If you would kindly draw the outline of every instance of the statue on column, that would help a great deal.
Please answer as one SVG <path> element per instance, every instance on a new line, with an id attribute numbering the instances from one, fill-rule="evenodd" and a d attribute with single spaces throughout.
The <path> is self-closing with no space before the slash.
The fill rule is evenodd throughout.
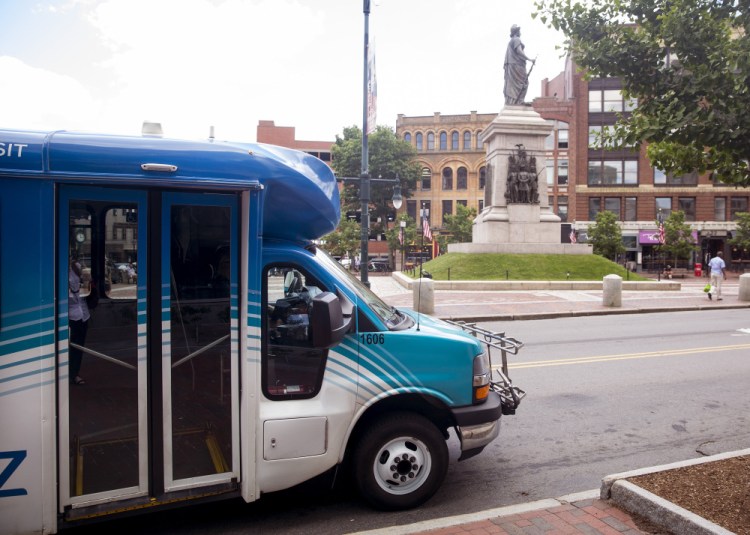
<path id="1" fill-rule="evenodd" d="M 516 154 L 509 155 L 508 170 L 508 176 L 505 196 L 507 204 L 540 204 L 538 193 L 538 178 L 536 170 L 536 160 L 534 156 L 529 157 L 523 145 L 518 143 Z"/>
<path id="2" fill-rule="evenodd" d="M 525 56 L 524 46 L 520 38 L 520 27 L 514 24 L 511 28 L 510 39 L 507 47 L 504 65 L 505 76 L 504 83 L 505 105 L 524 105 L 529 82 L 529 75 L 531 71 L 527 73 L 526 68 L 526 62 L 531 60 L 532 68 L 536 61 Z"/>

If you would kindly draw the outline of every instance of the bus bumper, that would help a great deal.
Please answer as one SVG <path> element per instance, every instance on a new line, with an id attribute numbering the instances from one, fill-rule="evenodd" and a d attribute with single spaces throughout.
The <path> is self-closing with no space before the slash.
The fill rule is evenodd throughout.
<path id="1" fill-rule="evenodd" d="M 486 445 L 493 441 L 499 434 L 502 409 L 500 397 L 494 392 L 490 392 L 488 399 L 484 404 L 453 409 L 453 413 L 456 423 L 456 431 L 461 444 L 461 455 L 458 461 L 467 459 L 480 453 Z"/>

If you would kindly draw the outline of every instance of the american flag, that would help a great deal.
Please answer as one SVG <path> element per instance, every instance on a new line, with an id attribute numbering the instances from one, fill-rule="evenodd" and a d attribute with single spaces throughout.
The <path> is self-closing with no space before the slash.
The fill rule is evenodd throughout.
<path id="1" fill-rule="evenodd" d="M 430 228 L 429 222 L 427 218 L 423 218 L 423 234 L 425 239 L 429 241 L 432 241 L 432 234 Z"/>
<path id="2" fill-rule="evenodd" d="M 572 228 L 569 236 L 570 240 L 570 243 L 574 244 L 577 243 L 577 240 L 575 232 Z"/>
<path id="3" fill-rule="evenodd" d="M 663 223 L 659 223 L 659 234 L 658 239 L 660 244 L 665 244 L 665 234 L 664 227 Z"/>

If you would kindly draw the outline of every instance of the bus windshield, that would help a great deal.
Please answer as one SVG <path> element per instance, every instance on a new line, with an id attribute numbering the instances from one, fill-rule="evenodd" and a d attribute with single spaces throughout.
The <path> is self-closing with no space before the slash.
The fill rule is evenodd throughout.
<path id="1" fill-rule="evenodd" d="M 382 320 L 389 330 L 402 330 L 407 329 L 413 326 L 414 322 L 411 317 L 401 312 L 394 307 L 387 304 L 378 296 L 325 251 L 316 247 L 316 254 L 318 259 L 333 272 L 337 272 L 341 275 L 340 280 L 344 281 L 351 290 L 355 292 L 360 299 Z M 363 268 L 366 268 L 366 264 L 363 264 Z"/>

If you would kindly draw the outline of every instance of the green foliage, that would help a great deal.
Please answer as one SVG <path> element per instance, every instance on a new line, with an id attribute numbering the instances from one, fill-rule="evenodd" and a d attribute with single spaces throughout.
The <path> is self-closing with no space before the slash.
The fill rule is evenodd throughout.
<path id="1" fill-rule="evenodd" d="M 386 231 L 386 237 L 390 251 L 404 251 L 408 245 L 414 243 L 418 236 L 415 224 L 415 220 L 404 213 L 400 213 L 393 228 Z M 400 230 L 400 221 L 406 221 L 406 226 L 404 230 L 404 245 L 400 244 L 398 239 Z"/>
<path id="2" fill-rule="evenodd" d="M 692 252 L 701 249 L 695 242 L 690 225 L 685 223 L 685 216 L 683 211 L 673 211 L 664 222 L 664 244 L 658 246 L 658 250 L 666 253 L 667 257 L 672 259 L 673 263 L 672 265 L 677 266 L 680 260 L 687 260 Z"/>
<path id="3" fill-rule="evenodd" d="M 408 143 L 399 139 L 391 128 L 384 126 L 378 126 L 375 132 L 368 136 L 368 170 L 371 179 L 393 179 L 399 176 L 402 195 L 405 199 L 410 197 L 420 174 L 420 167 L 416 160 L 416 150 Z M 360 177 L 362 157 L 362 130 L 356 126 L 344 128 L 343 137 L 337 135 L 335 143 L 332 148 L 332 168 L 338 177 Z M 383 222 L 387 221 L 387 215 L 395 210 L 392 206 L 393 184 L 380 183 L 375 180 L 371 182 L 370 200 L 371 228 L 378 229 L 378 217 Z M 359 181 L 348 181 L 343 184 L 342 203 L 344 211 L 361 209 Z"/>
<path id="4" fill-rule="evenodd" d="M 438 244 L 439 254 L 445 254 L 447 251 L 447 247 L 449 243 L 461 243 L 459 242 L 455 242 L 449 241 L 448 235 L 438 234 L 433 234 L 433 238 Z"/>
<path id="5" fill-rule="evenodd" d="M 609 141 L 625 147 L 639 147 L 642 142 L 648 142 L 648 156 L 655 167 L 676 174 L 715 171 L 720 181 L 746 188 L 750 183 L 750 144 L 746 143 L 750 134 L 750 11 L 747 0 L 732 2 L 721 0 L 598 0 L 594 3 L 575 0 L 536 0 L 535 7 L 542 22 L 564 33 L 568 39 L 566 47 L 589 77 L 619 77 L 627 95 L 638 99 L 638 106 L 629 117 L 622 117 L 609 136 Z"/>
<path id="6" fill-rule="evenodd" d="M 627 271 L 624 267 L 597 255 L 487 254 L 446 253 L 422 265 L 423 269 L 430 272 L 435 280 L 601 280 L 604 276 L 612 274 L 620 276 L 625 280 L 649 280 L 639 275 Z M 405 275 L 412 275 L 408 271 Z M 418 276 L 417 270 L 414 276 Z"/>
<path id="7" fill-rule="evenodd" d="M 616 260 L 618 256 L 626 251 L 626 249 L 622 241 L 622 236 L 620 227 L 618 223 L 617 216 L 612 212 L 604 210 L 598 213 L 596 217 L 596 223 L 588 228 L 588 242 L 592 244 L 594 254 L 602 256 L 611 260 Z"/>
<path id="8" fill-rule="evenodd" d="M 729 240 L 729 243 L 740 250 L 741 254 L 741 258 L 745 259 L 749 258 L 748 252 L 750 252 L 750 213 L 744 212 L 737 214 L 737 228 L 732 239 Z"/>
<path id="9" fill-rule="evenodd" d="M 342 218 L 337 229 L 333 232 L 328 234 L 322 239 L 325 243 L 322 247 L 331 254 L 337 256 L 343 256 L 346 252 L 352 259 L 361 247 L 361 228 L 360 224 L 353 220 Z"/>
<path id="10" fill-rule="evenodd" d="M 469 208 L 461 204 L 456 204 L 456 215 L 447 215 L 444 219 L 444 229 L 449 236 L 447 238 L 447 243 L 463 243 L 472 241 L 472 232 L 473 222 L 477 215 L 476 208 Z"/>

